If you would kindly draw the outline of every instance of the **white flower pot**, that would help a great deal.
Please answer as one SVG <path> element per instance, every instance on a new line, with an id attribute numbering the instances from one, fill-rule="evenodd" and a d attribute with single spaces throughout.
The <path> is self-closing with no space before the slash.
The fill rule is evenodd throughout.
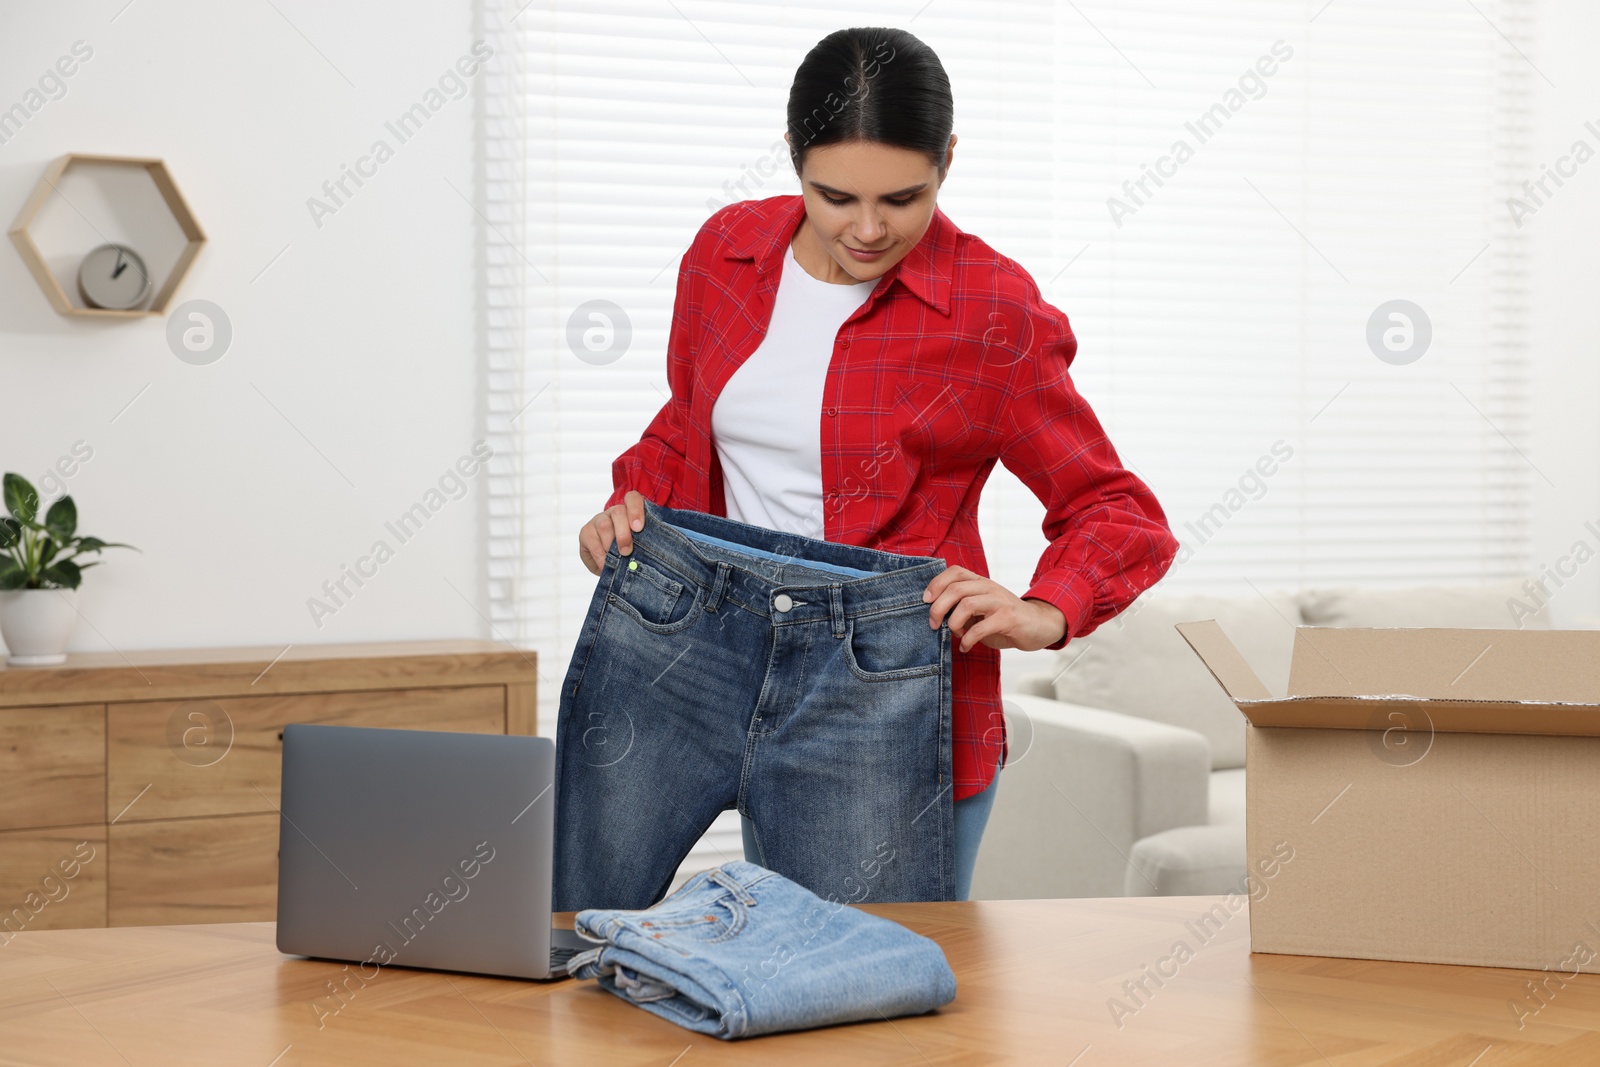
<path id="1" fill-rule="evenodd" d="M 9 651 L 8 666 L 17 667 L 57 665 L 65 661 L 68 639 L 76 617 L 74 589 L 23 589 L 0 592 L 0 633 Z"/>

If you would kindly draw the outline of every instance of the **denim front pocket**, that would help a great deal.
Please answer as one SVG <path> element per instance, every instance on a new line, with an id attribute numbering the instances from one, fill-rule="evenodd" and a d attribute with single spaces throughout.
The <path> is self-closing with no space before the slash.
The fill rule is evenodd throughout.
<path id="1" fill-rule="evenodd" d="M 941 669 L 943 628 L 937 632 L 928 626 L 928 607 L 919 605 L 904 609 L 853 617 L 848 621 L 844 641 L 845 659 L 852 673 L 866 680 L 897 680 L 935 674 Z"/>
<path id="2" fill-rule="evenodd" d="M 642 932 L 668 943 L 672 941 L 711 944 L 721 943 L 738 935 L 746 925 L 748 918 L 747 907 L 731 893 L 724 893 L 709 901 L 685 902 L 686 906 L 649 916 L 639 923 Z"/>
<path id="3" fill-rule="evenodd" d="M 619 577 L 612 590 L 612 599 L 650 629 L 673 628 L 687 620 L 698 599 L 695 591 L 666 573 L 660 567 L 641 560 L 636 552 L 633 556 L 621 558 L 618 563 Z"/>

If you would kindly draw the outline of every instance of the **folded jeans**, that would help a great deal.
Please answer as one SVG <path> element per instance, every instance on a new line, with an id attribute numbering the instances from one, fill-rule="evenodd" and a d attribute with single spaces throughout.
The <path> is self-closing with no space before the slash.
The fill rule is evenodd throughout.
<path id="1" fill-rule="evenodd" d="M 641 910 L 585 910 L 576 916 L 577 933 L 598 945 L 571 958 L 567 972 L 577 979 L 595 978 L 608 991 L 682 1027 L 728 1039 L 863 1020 L 924 1013 L 951 1002 L 956 992 L 955 978 L 938 944 L 893 922 L 860 911 L 838 900 L 825 900 L 787 878 L 749 862 L 736 861 L 699 874 L 653 907 Z"/>

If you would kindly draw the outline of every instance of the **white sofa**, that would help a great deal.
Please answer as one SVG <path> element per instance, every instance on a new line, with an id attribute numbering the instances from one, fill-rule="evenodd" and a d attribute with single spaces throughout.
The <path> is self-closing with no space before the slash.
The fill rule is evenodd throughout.
<path id="1" fill-rule="evenodd" d="M 1111 623 L 1058 652 L 1034 653 L 1024 659 L 1035 672 L 1007 678 L 1005 702 L 1011 748 L 974 876 L 973 899 L 1216 894 L 1240 888 L 1245 872 L 1245 721 L 1174 628 L 1178 622 L 1215 618 L 1271 690 L 1285 693 L 1295 626 L 1355 626 L 1519 628 L 1508 601 L 1526 596 L 1518 582 L 1471 587 L 1319 590 L 1231 597 L 1148 594 Z M 1549 628 L 1549 614 L 1542 610 L 1520 627 Z"/>

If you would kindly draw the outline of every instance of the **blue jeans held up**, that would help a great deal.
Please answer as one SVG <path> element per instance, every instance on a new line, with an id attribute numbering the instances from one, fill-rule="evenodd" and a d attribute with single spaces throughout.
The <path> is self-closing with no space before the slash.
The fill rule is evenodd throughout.
<path id="1" fill-rule="evenodd" d="M 572 958 L 567 971 L 577 979 L 595 978 L 610 992 L 682 1027 L 727 1039 L 855 1021 L 924 1013 L 951 1002 L 956 994 L 955 978 L 938 944 L 890 921 L 866 914 L 841 902 L 824 900 L 780 875 L 742 860 L 699 874 L 653 908 L 641 911 L 587 910 L 576 916 L 576 932 L 599 945 Z"/>
<path id="2" fill-rule="evenodd" d="M 954 802 L 955 900 L 963 901 L 969 899 L 979 848 L 994 802 L 1002 767 L 998 762 L 991 782 L 979 793 Z M 748 818 L 741 818 L 744 854 L 747 861 L 758 864 L 762 861 L 753 826 Z"/>
<path id="3" fill-rule="evenodd" d="M 932 629 L 921 593 L 945 562 L 831 543 L 646 502 L 646 522 L 627 558 L 610 548 L 562 687 L 558 723 L 554 908 L 645 908 L 662 897 L 688 851 L 720 812 L 733 807 L 752 820 L 763 865 L 825 897 L 853 903 L 953 899 L 956 892 L 951 760 L 951 657 L 948 624 Z"/>

